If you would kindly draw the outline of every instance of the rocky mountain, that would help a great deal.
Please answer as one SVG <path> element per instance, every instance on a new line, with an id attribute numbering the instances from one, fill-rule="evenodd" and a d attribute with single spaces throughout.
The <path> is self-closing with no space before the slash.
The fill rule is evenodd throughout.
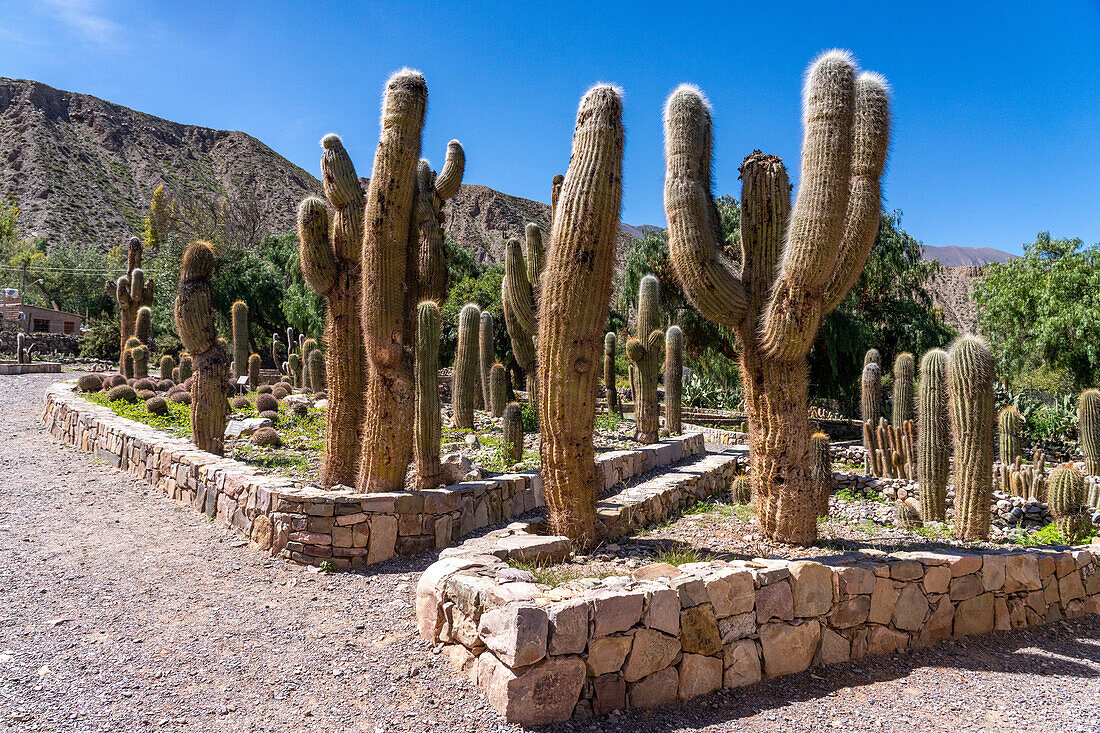
<path id="1" fill-rule="evenodd" d="M 984 247 L 939 246 L 923 245 L 923 260 L 936 260 L 946 267 L 969 266 L 980 266 L 985 264 L 1006 262 L 1016 258 L 1017 256 L 994 248 Z"/>
<path id="2" fill-rule="evenodd" d="M 982 266 L 956 266 L 943 268 L 930 284 L 928 288 L 935 307 L 941 309 L 945 322 L 951 325 L 961 333 L 978 331 L 978 309 L 971 296 L 975 286 L 983 273 Z"/>

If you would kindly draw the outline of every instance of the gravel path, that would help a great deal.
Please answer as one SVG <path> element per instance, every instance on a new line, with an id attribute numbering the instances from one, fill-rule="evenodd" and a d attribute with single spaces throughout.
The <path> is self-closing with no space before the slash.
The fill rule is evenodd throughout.
<path id="1" fill-rule="evenodd" d="M 417 637 L 412 603 L 416 577 L 433 557 L 396 560 L 364 573 L 321 574 L 249 551 L 237 537 L 88 456 L 54 442 L 38 426 L 42 391 L 56 376 L 0 377 L 0 494 L 0 731 L 467 731 L 511 730 L 468 683 L 454 677 L 447 662 Z M 602 720 L 564 724 L 555 730 L 646 731 L 709 730 L 719 731 L 924 730 L 1100 731 L 1100 620 L 1096 619 L 945 645 L 901 657 L 885 657 L 814 671 L 648 713 L 625 713 Z"/>

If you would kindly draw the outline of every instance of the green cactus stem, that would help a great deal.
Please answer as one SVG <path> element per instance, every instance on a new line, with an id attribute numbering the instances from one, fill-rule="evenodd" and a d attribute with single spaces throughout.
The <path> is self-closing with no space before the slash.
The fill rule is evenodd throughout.
<path id="1" fill-rule="evenodd" d="M 1086 497 L 1086 480 L 1084 475 L 1071 464 L 1066 464 L 1053 470 L 1049 478 L 1048 501 L 1051 512 L 1055 518 L 1057 527 L 1060 533 L 1067 542 L 1074 542 L 1079 534 L 1087 527 L 1088 516 L 1085 505 Z"/>
<path id="2" fill-rule="evenodd" d="M 829 499 L 832 493 L 833 485 L 833 477 L 830 440 L 827 434 L 819 431 L 810 436 L 810 461 L 811 477 L 817 492 L 817 517 L 827 517 L 829 512 Z"/>
<path id="3" fill-rule="evenodd" d="M 292 385 L 297 388 L 304 384 L 303 377 L 303 367 L 302 360 L 298 353 L 292 352 L 289 357 L 287 363 Z"/>
<path id="4" fill-rule="evenodd" d="M 161 380 L 168 379 L 173 379 L 173 373 L 176 367 L 175 359 L 170 355 L 167 354 L 162 356 L 159 362 L 159 372 Z"/>
<path id="5" fill-rule="evenodd" d="M 659 320 L 658 297 L 658 282 L 656 277 L 648 275 L 643 277 L 639 286 L 636 335 L 627 341 L 626 352 L 634 367 L 637 392 L 634 396 L 635 418 L 636 425 L 635 440 L 641 443 L 656 443 L 659 424 L 659 409 L 657 392 L 658 378 L 664 355 L 665 335 Z"/>
<path id="6" fill-rule="evenodd" d="M 249 308 L 243 300 L 236 300 L 231 307 L 231 327 L 233 350 L 233 374 L 234 378 L 247 375 L 247 363 L 249 354 L 248 339 L 248 316 Z"/>
<path id="7" fill-rule="evenodd" d="M 149 345 L 151 337 L 151 319 L 152 315 L 151 308 L 147 306 L 143 306 L 138 309 L 135 324 L 135 336 L 142 344 Z"/>
<path id="8" fill-rule="evenodd" d="M 583 97 L 578 110 L 569 167 L 555 202 L 550 251 L 542 277 L 537 336 L 538 408 L 541 433 L 541 472 L 552 533 L 570 537 L 578 547 L 590 547 L 596 540 L 595 468 L 593 434 L 603 336 L 609 309 L 622 190 L 622 159 L 624 138 L 621 93 L 610 85 L 596 85 Z"/>
<path id="9" fill-rule="evenodd" d="M 1085 470 L 1087 474 L 1095 476 L 1100 475 L 1100 390 L 1090 389 L 1081 393 L 1078 405 L 1079 431 L 1080 441 L 1085 461 Z"/>
<path id="10" fill-rule="evenodd" d="M 178 333 L 194 364 L 194 378 L 191 385 L 191 419 L 192 441 L 202 450 L 223 456 L 226 419 L 229 407 L 227 397 L 229 374 L 229 358 L 218 344 L 211 281 L 215 267 L 214 247 L 203 241 L 195 241 L 188 246 L 182 260 L 178 292 L 174 305 L 174 315 Z"/>
<path id="11" fill-rule="evenodd" d="M 537 329 L 535 303 L 532 285 L 529 276 L 530 268 L 523 255 L 518 238 L 510 238 L 506 244 L 505 255 L 505 275 L 502 281 L 502 303 L 506 327 L 516 361 L 525 372 L 529 403 L 537 410 L 538 384 L 535 365 L 536 357 L 534 338 Z"/>
<path id="12" fill-rule="evenodd" d="M 154 287 L 152 279 L 146 280 L 142 268 L 142 246 L 140 238 L 132 237 L 129 243 L 127 257 L 127 273 L 114 281 L 107 281 L 104 287 L 105 291 L 114 297 L 119 307 L 120 321 L 120 370 L 125 354 L 125 344 L 130 337 L 136 334 L 138 311 L 142 306 L 152 306 Z"/>
<path id="13" fill-rule="evenodd" d="M 905 422 L 912 419 L 914 415 L 914 396 L 915 360 L 913 354 L 904 351 L 896 357 L 894 367 L 892 424 L 895 430 L 902 431 Z"/>
<path id="14" fill-rule="evenodd" d="M 254 353 L 249 356 L 248 363 L 248 385 L 250 390 L 254 391 L 258 389 L 260 385 L 261 357 Z"/>
<path id="15" fill-rule="evenodd" d="M 458 336 L 453 373 L 452 400 L 455 427 L 470 429 L 474 428 L 475 392 L 480 389 L 478 360 L 479 352 L 479 333 L 481 312 L 476 304 L 468 303 L 461 309 L 458 321 Z"/>
<path id="16" fill-rule="evenodd" d="M 780 158 L 755 152 L 741 165 L 740 257 L 727 255 L 711 190 L 712 123 L 710 106 L 698 89 L 685 84 L 671 94 L 665 109 L 666 172 L 664 201 L 668 224 L 670 258 L 687 297 L 704 317 L 737 333 L 749 426 L 751 473 L 762 530 L 769 539 L 809 546 L 817 537 L 817 499 L 809 469 L 808 372 L 806 357 L 822 318 L 838 306 L 860 275 L 877 234 L 881 204 L 879 184 L 889 145 L 889 106 L 885 82 L 878 74 L 856 74 L 854 62 L 845 51 L 829 51 L 814 61 L 805 77 L 802 160 L 796 203 L 791 211 L 788 176 Z"/>
<path id="17" fill-rule="evenodd" d="M 998 415 L 999 441 L 999 460 L 1005 464 L 1011 464 L 1018 458 L 1022 456 L 1021 443 L 1021 435 L 1023 420 L 1022 416 L 1016 408 L 1010 405 L 1002 409 Z"/>
<path id="18" fill-rule="evenodd" d="M 310 358 L 313 352 L 319 348 L 316 340 L 312 338 L 308 338 L 303 342 L 301 354 L 301 361 L 303 368 L 303 379 L 301 384 L 307 391 L 314 392 L 319 390 L 314 388 L 311 381 L 310 364 Z"/>
<path id="19" fill-rule="evenodd" d="M 315 394 L 325 391 L 325 358 L 323 352 L 318 348 L 316 348 L 310 353 L 308 366 L 310 391 Z"/>
<path id="20" fill-rule="evenodd" d="M 416 488 L 420 490 L 437 488 L 444 481 L 440 458 L 441 434 L 441 415 L 438 382 L 440 327 L 441 318 L 439 308 L 434 301 L 426 301 L 418 304 L 417 321 L 415 371 L 414 456 L 416 471 Z"/>
<path id="21" fill-rule="evenodd" d="M 944 521 L 946 510 L 946 493 L 949 469 L 950 420 L 949 416 L 947 374 L 948 354 L 940 349 L 934 349 L 925 353 L 921 361 L 918 400 L 918 469 L 917 477 L 920 489 L 920 516 L 927 521 Z"/>
<path id="22" fill-rule="evenodd" d="M 512 402 L 507 404 L 502 413 L 502 427 L 504 450 L 507 461 L 513 464 L 520 462 L 522 458 L 524 446 L 524 433 L 521 407 L 518 403 Z"/>
<path id="23" fill-rule="evenodd" d="M 682 330 L 677 326 L 671 326 L 666 330 L 665 339 L 664 386 L 665 394 L 665 423 L 670 435 L 677 435 L 682 432 L 681 415 L 683 370 L 682 363 L 683 337 Z"/>
<path id="24" fill-rule="evenodd" d="M 505 368 L 501 363 L 498 362 L 490 366 L 490 393 L 489 408 L 493 417 L 502 417 L 505 408 L 507 404 L 507 376 Z"/>
<path id="25" fill-rule="evenodd" d="M 496 360 L 493 343 L 494 327 L 492 315 L 487 311 L 482 311 L 480 316 L 479 333 L 479 372 L 480 382 L 479 387 L 482 397 L 482 404 L 486 410 L 492 410 L 491 391 L 491 371 Z M 501 416 L 493 409 L 494 417 Z M 505 405 L 501 404 L 501 413 Z"/>
<path id="26" fill-rule="evenodd" d="M 947 371 L 952 432 L 954 439 L 955 473 L 955 514 L 956 536 L 965 541 L 980 541 L 988 538 L 990 523 L 990 505 L 992 494 L 993 436 L 994 407 L 993 362 L 988 346 L 976 336 L 964 335 L 955 341 L 949 352 Z"/>
<path id="27" fill-rule="evenodd" d="M 617 338 L 614 332 L 605 333 L 603 365 L 604 389 L 609 413 L 623 414 L 616 385 L 617 381 L 616 366 Z"/>
<path id="28" fill-rule="evenodd" d="M 148 377 L 148 367 L 149 351 L 147 346 L 140 345 L 131 349 L 133 364 L 133 375 L 135 379 L 144 379 Z"/>
<path id="29" fill-rule="evenodd" d="M 193 362 L 191 356 L 188 354 L 182 354 L 181 357 L 179 366 L 180 374 L 177 383 L 181 383 L 193 376 Z"/>

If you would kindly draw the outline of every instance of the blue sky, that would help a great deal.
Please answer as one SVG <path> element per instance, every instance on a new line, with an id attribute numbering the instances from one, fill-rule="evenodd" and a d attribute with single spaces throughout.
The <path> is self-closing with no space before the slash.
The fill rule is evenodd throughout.
<path id="1" fill-rule="evenodd" d="M 850 48 L 864 67 L 886 74 L 894 89 L 895 130 L 884 205 L 904 210 L 904 228 L 928 245 L 994 246 L 1016 252 L 1040 230 L 1100 242 L 1100 2 L 1014 3 L 768 3 L 699 5 L 582 2 L 520 3 L 134 2 L 130 0 L 0 0 L 0 73 L 91 94 L 175 121 L 249 132 L 316 176 L 323 133 L 341 133 L 362 175 L 368 175 L 376 139 L 380 88 L 389 73 L 404 65 L 424 71 L 431 95 L 422 153 L 438 165 L 452 136 L 463 140 L 468 160 L 465 180 L 529 198 L 548 201 L 551 177 L 567 167 L 576 102 L 593 81 L 610 81 L 624 88 L 627 135 L 623 221 L 663 225 L 661 107 L 668 93 L 683 80 L 700 84 L 714 104 L 716 125 L 716 192 L 738 194 L 737 165 L 754 147 L 782 156 L 797 179 L 801 72 L 817 52 L 835 46 Z"/>

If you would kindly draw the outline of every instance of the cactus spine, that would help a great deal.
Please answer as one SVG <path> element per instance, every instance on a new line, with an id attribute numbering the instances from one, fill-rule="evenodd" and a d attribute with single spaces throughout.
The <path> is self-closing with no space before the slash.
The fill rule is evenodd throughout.
<path id="1" fill-rule="evenodd" d="M 247 364 L 249 355 L 248 340 L 248 306 L 243 300 L 236 300 L 231 307 L 231 325 L 233 352 L 233 374 L 234 378 L 247 375 Z"/>
<path id="2" fill-rule="evenodd" d="M 894 372 L 892 424 L 897 431 L 902 431 L 905 423 L 914 417 L 913 393 L 915 372 L 915 360 L 913 354 L 908 352 L 904 352 L 895 357 Z"/>
<path id="3" fill-rule="evenodd" d="M 315 348 L 310 353 L 308 361 L 309 380 L 310 390 L 315 394 L 324 391 L 324 374 L 325 358 L 322 352 L 319 348 Z"/>
<path id="4" fill-rule="evenodd" d="M 213 295 L 210 280 L 214 272 L 215 262 L 213 247 L 205 241 L 195 241 L 189 245 L 183 256 L 178 292 L 174 305 L 175 321 L 180 338 L 194 363 L 195 374 L 191 387 L 191 418 L 192 440 L 199 449 L 222 456 L 228 406 L 227 391 L 229 372 L 228 358 L 218 343 L 214 317 Z"/>
<path id="5" fill-rule="evenodd" d="M 114 296 L 119 307 L 120 317 L 120 369 L 122 369 L 126 342 L 136 331 L 138 310 L 143 306 L 152 306 L 154 287 L 152 279 L 146 280 L 142 268 L 142 247 L 140 238 L 132 237 L 128 246 L 126 275 L 121 276 L 115 281 L 106 281 L 104 288 L 107 293 Z"/>
<path id="6" fill-rule="evenodd" d="M 921 361 L 918 400 L 918 420 L 919 426 L 917 450 L 921 516 L 926 521 L 944 521 L 946 509 L 946 492 L 949 470 L 949 426 L 947 372 L 948 357 L 946 352 L 940 349 L 934 349 L 925 353 Z"/>
<path id="7" fill-rule="evenodd" d="M 1055 517 L 1058 530 L 1067 542 L 1073 542 L 1079 532 L 1084 528 L 1087 517 L 1084 505 L 1086 498 L 1086 483 L 1085 476 L 1071 464 L 1066 464 L 1052 471 L 1049 482 L 1048 499 L 1051 512 Z"/>
<path id="8" fill-rule="evenodd" d="M 507 404 L 507 376 L 505 368 L 501 363 L 497 362 L 490 367 L 490 399 L 488 405 L 493 417 L 502 417 L 505 408 Z"/>
<path id="9" fill-rule="evenodd" d="M 812 435 L 810 441 L 810 465 L 812 481 L 817 493 L 817 517 L 828 517 L 829 507 L 829 498 L 832 492 L 833 484 L 833 475 L 829 436 L 825 433 L 819 431 Z"/>
<path id="10" fill-rule="evenodd" d="M 453 372 L 452 401 L 455 427 L 474 429 L 475 391 L 480 388 L 478 371 L 480 311 L 477 305 L 471 303 L 464 305 L 460 312 L 458 322 L 458 337 Z"/>
<path id="11" fill-rule="evenodd" d="M 956 535 L 964 541 L 980 541 L 988 538 L 990 522 L 990 505 L 992 489 L 994 398 L 992 357 L 986 344 L 976 336 L 964 335 L 955 341 L 950 350 L 947 370 L 952 431 L 954 438 L 955 476 L 955 513 Z"/>
<path id="12" fill-rule="evenodd" d="M 172 379 L 174 370 L 176 366 L 175 362 L 172 356 L 167 354 L 162 356 L 159 362 L 159 372 L 161 380 L 168 379 Z"/>
<path id="13" fill-rule="evenodd" d="M 659 371 L 663 357 L 665 334 L 660 327 L 658 305 L 658 282 L 656 277 L 648 275 L 643 277 L 639 286 L 637 313 L 637 336 L 626 341 L 626 354 L 634 365 L 637 393 L 634 397 L 636 429 L 635 439 L 643 444 L 656 442 L 659 423 L 657 388 Z"/>
<path id="14" fill-rule="evenodd" d="M 683 337 L 681 329 L 677 326 L 672 326 L 667 329 L 665 336 L 665 354 L 664 377 L 666 426 L 670 435 L 676 435 L 682 432 L 681 425 L 681 413 L 682 379 L 683 375 L 682 360 Z"/>
<path id="15" fill-rule="evenodd" d="M 522 458 L 524 446 L 524 434 L 521 409 L 519 403 L 511 402 L 503 409 L 502 429 L 505 455 L 510 463 L 518 463 Z"/>
<path id="16" fill-rule="evenodd" d="M 535 300 L 533 286 L 530 276 L 532 270 L 530 257 L 525 261 L 518 239 L 512 238 L 506 243 L 505 260 L 505 276 L 502 282 L 502 302 L 506 326 L 516 361 L 526 374 L 526 384 L 530 403 L 537 409 L 538 382 L 536 373 L 534 337 L 537 329 Z M 529 241 L 532 235 L 530 224 L 527 235 Z M 541 248 L 541 233 L 539 233 L 539 248 Z M 528 249 L 529 254 L 535 247 L 531 245 Z"/>
<path id="17" fill-rule="evenodd" d="M 1022 416 L 1014 406 L 1009 406 L 1002 409 L 998 415 L 999 439 L 999 453 L 1000 461 L 1005 464 L 1013 464 L 1017 458 L 1022 456 L 1021 444 Z"/>
<path id="18" fill-rule="evenodd" d="M 249 356 L 248 363 L 248 386 L 251 391 L 256 391 L 260 385 L 260 380 L 261 358 L 258 354 L 253 353 Z"/>
<path id="19" fill-rule="evenodd" d="M 357 483 L 361 492 L 401 491 L 412 455 L 415 400 L 413 369 L 417 304 L 425 299 L 441 303 L 447 291 L 442 205 L 459 190 L 466 160 L 458 140 L 449 142 L 445 163 L 437 176 L 425 162 L 419 160 L 422 131 L 427 101 L 427 87 L 422 74 L 405 68 L 389 78 L 383 95 L 381 129 L 365 203 L 361 253 L 361 320 L 365 354 L 368 364 L 360 442 L 360 465 Z"/>
<path id="20" fill-rule="evenodd" d="M 614 332 L 605 333 L 603 366 L 604 386 L 609 413 L 616 413 L 621 415 L 622 411 L 616 384 L 617 380 L 616 367 L 617 338 Z"/>
<path id="21" fill-rule="evenodd" d="M 1085 461 L 1085 470 L 1087 474 L 1095 476 L 1100 475 L 1100 390 L 1090 389 L 1081 393 L 1078 404 L 1079 434 Z"/>
<path id="22" fill-rule="evenodd" d="M 484 409 L 493 411 L 494 417 L 500 417 L 503 409 L 503 403 L 499 414 L 492 406 L 491 382 L 491 373 L 495 360 L 495 356 L 493 343 L 494 327 L 492 316 L 488 311 L 482 311 L 480 316 L 479 335 L 479 363 L 480 385 Z"/>
<path id="23" fill-rule="evenodd" d="M 806 75 L 804 95 L 804 134 L 800 185 L 792 212 L 786 171 L 779 158 L 754 152 L 742 164 L 741 258 L 730 258 L 723 250 L 710 183 L 712 134 L 710 106 L 697 88 L 684 84 L 670 95 L 665 112 L 666 167 L 665 207 L 669 225 L 670 258 L 689 299 L 704 317 L 737 332 L 749 423 L 751 471 L 763 532 L 772 539 L 808 546 L 816 537 L 816 498 L 809 471 L 808 372 L 805 358 L 822 318 L 837 307 L 859 277 L 876 236 L 880 209 L 880 177 L 886 160 L 889 132 L 889 106 L 884 79 L 875 74 L 857 74 L 848 53 L 832 50 L 816 59 Z"/>
<path id="24" fill-rule="evenodd" d="M 570 164 L 555 204 L 550 252 L 540 288 L 537 348 L 538 408 L 541 433 L 541 471 L 552 533 L 570 537 L 578 547 L 587 547 L 596 541 L 595 465 L 593 437 L 596 397 L 600 379 L 599 361 L 611 294 L 611 284 L 622 191 L 622 161 L 624 137 L 620 92 L 609 85 L 596 85 L 584 96 L 578 108 Z"/>
<path id="25" fill-rule="evenodd" d="M 416 488 L 420 490 L 437 488 L 443 481 L 440 457 L 441 435 L 441 415 L 438 382 L 440 327 L 440 310 L 434 301 L 426 301 L 418 304 L 417 317 L 415 376 L 414 456 L 416 471 Z"/>

